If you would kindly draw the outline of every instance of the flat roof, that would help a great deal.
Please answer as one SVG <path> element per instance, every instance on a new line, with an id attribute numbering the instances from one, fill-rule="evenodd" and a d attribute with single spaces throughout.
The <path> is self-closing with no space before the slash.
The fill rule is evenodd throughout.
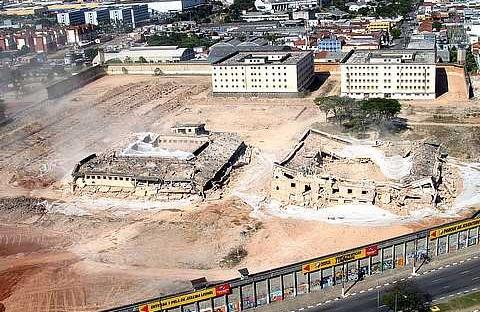
<path id="1" fill-rule="evenodd" d="M 389 63 L 375 62 L 375 59 L 384 58 L 400 58 L 406 55 L 413 55 L 412 59 L 408 58 L 402 59 L 402 62 L 399 64 L 435 64 L 436 59 L 434 50 L 424 50 L 406 49 L 401 50 L 377 50 L 373 51 L 369 50 L 358 50 L 354 51 L 350 57 L 346 60 L 345 64 L 389 64 Z M 398 63 L 391 63 L 393 65 Z"/>
<path id="2" fill-rule="evenodd" d="M 294 65 L 307 56 L 313 53 L 308 51 L 249 51 L 247 52 L 239 52 L 225 59 L 219 61 L 214 64 L 217 65 L 249 65 L 253 66 L 264 65 L 257 63 L 246 63 L 242 61 L 244 59 L 248 57 L 252 57 L 273 56 L 285 56 L 280 59 L 276 60 L 269 60 L 268 65 Z"/>

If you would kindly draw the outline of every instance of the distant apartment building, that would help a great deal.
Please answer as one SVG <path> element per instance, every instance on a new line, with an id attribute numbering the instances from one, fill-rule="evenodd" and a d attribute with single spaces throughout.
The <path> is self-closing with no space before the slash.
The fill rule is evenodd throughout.
<path id="1" fill-rule="evenodd" d="M 205 0 L 161 0 L 159 1 L 151 1 L 140 3 L 148 5 L 148 9 L 160 13 L 181 12 L 205 5 Z"/>
<path id="2" fill-rule="evenodd" d="M 330 38 L 326 38 L 324 39 L 319 39 L 317 42 L 317 51 L 321 51 L 336 52 L 341 51 L 342 47 L 342 43 L 341 40 Z"/>
<path id="3" fill-rule="evenodd" d="M 392 27 L 392 23 L 389 21 L 371 21 L 367 27 L 368 30 L 371 31 L 376 31 L 381 30 L 385 31 L 389 33 L 390 32 Z"/>
<path id="4" fill-rule="evenodd" d="M 110 23 L 110 18 L 109 9 L 105 8 L 98 8 L 100 9 L 96 9 L 85 11 L 84 12 L 85 24 L 90 25 L 105 25 Z"/>
<path id="5" fill-rule="evenodd" d="M 370 98 L 419 99 L 435 99 L 436 68 L 435 70 L 436 53 L 435 50 L 386 50 L 378 51 L 356 50 L 345 60 L 341 64 L 341 95 L 357 99 Z"/>
<path id="6" fill-rule="evenodd" d="M 319 0 L 255 0 L 255 6 L 257 11 L 266 12 L 272 12 L 270 13 L 280 12 L 300 10 L 305 10 L 314 9 L 319 7 Z"/>
<path id="7" fill-rule="evenodd" d="M 57 22 L 60 24 L 69 26 L 70 25 L 78 25 L 85 24 L 85 15 L 83 10 L 74 10 L 70 11 L 57 13 Z"/>
<path id="8" fill-rule="evenodd" d="M 83 24 L 85 25 L 71 26 L 67 28 L 66 29 L 66 40 L 68 44 L 75 44 L 79 45 L 83 42 L 90 42 L 96 39 L 97 37 L 96 25 L 87 25 Z"/>
<path id="9" fill-rule="evenodd" d="M 214 95 L 257 94 L 286 94 L 297 95 L 305 91 L 309 86 L 312 80 L 314 74 L 313 53 L 305 51 L 278 51 L 274 52 L 250 51 L 248 52 L 237 52 L 226 57 L 212 64 L 213 68 L 212 75 L 212 89 Z"/>
<path id="10" fill-rule="evenodd" d="M 110 9 L 109 13 L 110 21 L 112 25 L 132 25 L 134 28 L 133 24 L 133 20 L 132 9 L 129 7 L 121 7 L 117 8 L 114 8 Z"/>
<path id="11" fill-rule="evenodd" d="M 146 62 L 151 63 L 176 63 L 193 59 L 195 56 L 193 49 L 187 48 L 180 48 L 176 46 L 150 46 L 146 47 L 134 47 L 114 52 L 101 52 L 93 59 L 93 64 L 102 64 L 109 61 L 109 60 L 116 59 L 126 63 L 131 63 L 138 62 L 140 58 L 145 59 Z"/>

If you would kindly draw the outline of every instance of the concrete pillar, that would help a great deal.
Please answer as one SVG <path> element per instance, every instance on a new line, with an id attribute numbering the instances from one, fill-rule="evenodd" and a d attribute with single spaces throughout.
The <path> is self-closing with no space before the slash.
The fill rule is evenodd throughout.
<path id="1" fill-rule="evenodd" d="M 323 269 L 320 269 L 320 288 L 322 289 L 324 288 L 323 281 Z"/>
<path id="2" fill-rule="evenodd" d="M 256 282 L 253 282 L 252 285 L 253 291 L 254 307 L 257 307 L 257 291 L 256 293 L 257 288 L 256 286 Z"/>
<path id="3" fill-rule="evenodd" d="M 461 249 L 459 248 L 461 232 L 458 232 L 457 235 L 457 241 L 456 250 L 457 250 Z M 468 229 L 467 231 L 467 237 L 468 235 Z"/>
<path id="4" fill-rule="evenodd" d="M 214 305 L 214 298 L 211 298 L 210 301 L 211 310 L 214 311 L 215 306 Z M 198 311 L 200 311 L 199 309 Z"/>
<path id="5" fill-rule="evenodd" d="M 281 293 L 282 300 L 286 299 L 285 298 L 284 282 L 284 277 L 283 273 L 280 277 Z"/>
<path id="6" fill-rule="evenodd" d="M 240 286 L 239 289 L 239 298 L 240 296 L 239 302 L 240 300 L 239 304 L 239 308 L 241 312 L 243 309 L 243 295 L 242 286 Z"/>
<path id="7" fill-rule="evenodd" d="M 380 253 L 380 265 L 381 263 L 380 271 L 383 272 L 384 270 L 384 250 L 385 249 L 381 248 Z"/>
<path id="8" fill-rule="evenodd" d="M 224 295 L 225 305 L 228 312 L 229 309 L 229 302 L 228 295 Z"/>
<path id="9" fill-rule="evenodd" d="M 268 277 L 266 281 L 267 293 L 267 304 L 270 304 L 271 302 L 271 283 L 269 278 Z"/>
<path id="10" fill-rule="evenodd" d="M 332 275 L 333 285 L 331 286 L 335 286 L 337 284 L 336 281 L 336 270 L 334 265 L 332 268 Z"/>
<path id="11" fill-rule="evenodd" d="M 373 257 L 371 255 L 368 259 L 368 275 L 372 275 L 372 261 Z"/>
<path id="12" fill-rule="evenodd" d="M 309 293 L 310 293 L 310 288 L 311 278 L 311 274 L 309 271 L 306 275 L 307 288 L 306 292 Z"/>
<path id="13" fill-rule="evenodd" d="M 450 235 L 451 234 L 447 235 L 446 249 L 446 253 L 449 253 L 450 251 Z"/>
<path id="14" fill-rule="evenodd" d="M 293 272 L 293 279 L 294 293 L 294 297 L 296 297 L 298 293 L 298 284 L 296 272 Z"/>
<path id="15" fill-rule="evenodd" d="M 395 269 L 396 267 L 396 251 L 395 244 L 393 244 L 392 249 L 392 268 Z"/>
<path id="16" fill-rule="evenodd" d="M 436 245 L 435 256 L 438 256 L 439 252 L 439 246 L 440 238 L 438 238 L 434 241 L 436 241 Z"/>

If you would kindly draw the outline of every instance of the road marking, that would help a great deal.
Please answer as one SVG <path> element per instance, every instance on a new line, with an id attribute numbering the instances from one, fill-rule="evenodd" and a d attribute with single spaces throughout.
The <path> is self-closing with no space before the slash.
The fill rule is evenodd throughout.
<path id="1" fill-rule="evenodd" d="M 442 266 L 438 268 L 439 270 L 445 268 Z"/>
<path id="2" fill-rule="evenodd" d="M 405 281 L 405 278 L 402 278 L 401 281 Z"/>
<path id="3" fill-rule="evenodd" d="M 323 304 L 320 302 L 315 305 L 317 306 L 321 306 Z"/>
<path id="4" fill-rule="evenodd" d="M 384 286 L 386 286 L 390 285 L 390 283 L 384 283 Z"/>
<path id="5" fill-rule="evenodd" d="M 331 302 L 331 301 L 332 300 L 328 300 L 323 303 L 327 304 Z"/>
<path id="6" fill-rule="evenodd" d="M 466 261 L 462 260 L 461 259 L 460 263 L 464 263 Z"/>
<path id="7" fill-rule="evenodd" d="M 471 258 L 467 258 L 467 261 L 471 261 L 473 259 Z"/>
<path id="8" fill-rule="evenodd" d="M 306 308 L 299 308 L 298 312 L 299 311 L 301 311 L 305 309 Z"/>
<path id="9" fill-rule="evenodd" d="M 455 293 L 458 295 L 463 294 L 460 292 Z"/>
<path id="10" fill-rule="evenodd" d="M 382 286 L 378 285 L 375 287 L 377 289 L 381 287 Z"/>
<path id="11" fill-rule="evenodd" d="M 411 279 L 412 277 L 413 276 L 408 276 L 408 279 Z"/>
<path id="12" fill-rule="evenodd" d="M 337 301 L 341 299 L 337 297 L 337 298 L 334 299 L 334 301 Z"/>
<path id="13" fill-rule="evenodd" d="M 432 269 L 431 272 L 437 271 L 436 270 L 436 269 Z"/>
<path id="14" fill-rule="evenodd" d="M 364 293 L 366 291 L 364 290 L 360 290 L 360 293 Z"/>
<path id="15" fill-rule="evenodd" d="M 441 279 L 443 278 L 437 278 L 439 279 L 435 279 L 431 281 L 433 283 L 439 281 L 443 280 Z"/>
<path id="16" fill-rule="evenodd" d="M 469 293 L 469 290 L 465 290 L 464 293 Z"/>
<path id="17" fill-rule="evenodd" d="M 397 281 L 393 281 L 392 284 L 398 283 L 397 282 Z"/>
<path id="18" fill-rule="evenodd" d="M 472 278 L 472 281 L 479 279 L 480 279 L 480 276 Z"/>
<path id="19" fill-rule="evenodd" d="M 461 275 L 466 274 L 470 272 L 470 270 L 468 270 L 460 272 Z"/>
<path id="20" fill-rule="evenodd" d="M 458 264 L 459 263 L 455 262 L 451 265 L 455 265 L 454 266 Z"/>
<path id="21" fill-rule="evenodd" d="M 307 307 L 310 309 L 315 307 L 311 305 L 310 305 Z"/>
<path id="22" fill-rule="evenodd" d="M 473 290 L 471 291 L 475 291 L 479 288 L 476 287 L 471 289 Z"/>
<path id="23" fill-rule="evenodd" d="M 373 290 L 373 288 L 368 288 L 368 292 L 369 291 Z"/>
<path id="24" fill-rule="evenodd" d="M 450 267 L 450 264 L 449 264 L 445 266 L 446 268 Z"/>
<path id="25" fill-rule="evenodd" d="M 453 297 L 454 295 L 455 294 L 451 294 L 450 296 L 449 294 L 449 297 Z"/>
<path id="26" fill-rule="evenodd" d="M 477 259 L 478 259 L 478 256 L 475 256 L 472 258 Z"/>
<path id="27" fill-rule="evenodd" d="M 444 297 L 440 297 L 439 300 L 442 300 L 446 297 L 442 296 Z"/>

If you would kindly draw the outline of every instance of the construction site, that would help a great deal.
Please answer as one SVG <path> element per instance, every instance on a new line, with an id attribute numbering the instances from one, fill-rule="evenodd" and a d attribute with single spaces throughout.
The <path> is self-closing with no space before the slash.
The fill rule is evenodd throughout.
<path id="1" fill-rule="evenodd" d="M 454 168 L 446 164 L 447 152 L 441 150 L 441 144 L 427 140 L 408 142 L 393 142 L 352 140 L 312 129 L 306 132 L 292 151 L 281 161 L 274 164 L 272 184 L 272 198 L 280 201 L 285 205 L 298 205 L 319 209 L 339 204 L 370 204 L 393 211 L 398 214 L 407 215 L 412 210 L 428 207 L 435 208 L 445 205 L 450 206 L 461 188 L 461 178 Z"/>
<path id="2" fill-rule="evenodd" d="M 361 155 L 352 159 L 347 155 L 358 142 L 348 134 L 328 130 L 324 115 L 313 102 L 315 96 L 338 95 L 338 75 L 330 75 L 319 89 L 304 98 L 277 99 L 249 97 L 212 98 L 209 76 L 108 75 L 56 99 L 48 99 L 45 92 L 19 98 L 5 96 L 7 120 L 1 128 L 0 141 L 2 152 L 0 159 L 0 312 L 3 305 L 7 311 L 95 311 L 191 288 L 191 279 L 206 277 L 209 282 L 238 277 L 238 269 L 247 267 L 252 273 L 408 233 L 463 216 L 470 209 L 478 208 L 480 144 L 478 104 L 466 101 L 434 110 L 441 119 L 433 118 L 426 108 L 433 104 L 406 103 L 400 116 L 408 119 L 408 129 L 375 140 L 368 148 L 412 164 L 406 175 L 390 178 L 372 158 Z M 307 159 L 320 175 L 334 170 L 336 181 L 369 179 L 375 192 L 365 198 L 375 206 L 356 205 L 352 198 L 353 208 L 329 205 L 320 196 L 307 198 L 309 205 L 303 205 L 305 186 L 297 182 L 299 200 L 285 197 L 285 202 L 302 207 L 282 207 L 275 211 L 272 206 L 275 169 L 292 170 L 302 182 L 302 165 Z M 385 205 L 379 193 L 384 184 L 391 188 L 417 182 L 422 186 L 397 190 L 400 194 Z M 304 137 L 305 130 L 313 127 L 350 141 L 354 144 L 317 135 Z M 419 216 L 404 217 L 418 201 L 433 209 Z M 426 167 L 421 170 L 414 167 L 417 148 L 424 149 Z M 300 148 L 290 161 L 282 165 L 286 153 L 303 139 L 306 149 Z M 411 202 L 400 192 L 422 191 L 423 195 Z M 345 163 L 357 166 L 356 170 L 345 169 Z M 462 177 L 453 183 L 449 175 Z"/>

